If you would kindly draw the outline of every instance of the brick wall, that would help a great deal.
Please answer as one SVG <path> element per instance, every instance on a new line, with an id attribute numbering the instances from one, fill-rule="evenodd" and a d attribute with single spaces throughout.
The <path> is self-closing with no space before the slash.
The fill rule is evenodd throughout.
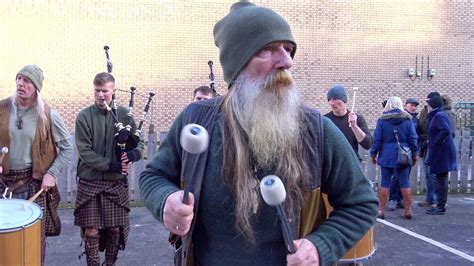
<path id="1" fill-rule="evenodd" d="M 118 86 L 123 91 L 134 85 L 140 94 L 157 93 L 149 116 L 158 131 L 167 131 L 174 118 L 191 99 L 193 88 L 208 84 L 209 67 L 206 62 L 213 59 L 218 92 L 225 93 L 226 89 L 219 64 L 218 51 L 213 42 L 212 29 L 217 20 L 225 15 L 233 1 L 222 0 L 164 1 L 141 0 L 99 1 L 0 1 L 0 99 L 9 96 L 14 90 L 14 76 L 24 64 L 34 63 L 39 65 L 46 75 L 42 95 L 49 103 L 60 111 L 70 130 L 74 131 L 74 119 L 78 112 L 93 101 L 92 78 L 98 72 L 107 70 L 103 45 L 108 44 Z M 364 115 L 370 127 L 374 127 L 376 119 L 380 113 L 382 100 L 390 96 L 424 98 L 432 89 L 451 95 L 454 101 L 473 102 L 474 66 L 474 2 L 465 0 L 447 0 L 351 1 L 347 0 L 323 1 L 296 0 L 278 1 L 261 0 L 253 2 L 272 8 L 286 18 L 292 27 L 298 46 L 293 69 L 294 76 L 307 104 L 319 108 L 324 113 L 328 111 L 325 91 L 337 82 L 348 87 L 350 95 L 353 87 L 358 87 L 356 110 Z M 407 75 L 407 68 L 422 70 L 421 77 L 412 81 Z M 135 114 L 138 118 L 146 101 L 146 97 L 138 97 Z M 120 104 L 128 106 L 129 94 L 120 90 L 118 98 Z M 428 56 L 430 68 L 436 69 L 436 75 L 431 80 L 427 79 Z"/>

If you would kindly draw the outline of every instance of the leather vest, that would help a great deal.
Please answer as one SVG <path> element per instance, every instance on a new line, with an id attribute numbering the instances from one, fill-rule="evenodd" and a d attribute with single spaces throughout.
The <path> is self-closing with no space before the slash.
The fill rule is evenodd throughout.
<path id="1" fill-rule="evenodd" d="M 55 145 L 52 136 L 51 113 L 50 107 L 45 103 L 45 111 L 47 119 L 46 132 L 46 136 L 42 136 L 41 129 L 43 126 L 40 120 L 38 120 L 35 137 L 32 149 L 32 177 L 41 180 L 55 159 L 57 154 Z M 14 147 L 10 147 L 10 133 L 9 126 L 11 106 L 11 98 L 8 98 L 0 101 L 0 147 L 8 147 L 9 150 L 16 148 Z M 2 164 L 3 170 L 2 176 L 6 176 L 9 172 L 9 154 L 5 154 Z"/>

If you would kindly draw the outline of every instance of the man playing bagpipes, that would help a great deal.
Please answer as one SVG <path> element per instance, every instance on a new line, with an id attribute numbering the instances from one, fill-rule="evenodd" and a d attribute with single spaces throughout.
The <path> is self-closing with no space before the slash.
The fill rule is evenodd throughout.
<path id="1" fill-rule="evenodd" d="M 79 160 L 77 168 L 78 188 L 76 200 L 76 208 L 74 212 L 76 225 L 81 227 L 81 233 L 85 246 L 85 252 L 88 265 L 100 265 L 99 251 L 105 251 L 105 265 L 114 265 L 117 259 L 118 251 L 125 248 L 129 230 L 129 197 L 126 174 L 131 163 L 142 159 L 143 141 L 133 133 L 138 128 L 132 116 L 127 116 L 128 108 L 119 105 L 115 113 L 108 107 L 112 104 L 112 96 L 116 93 L 115 80 L 112 74 L 103 72 L 96 75 L 93 82 L 95 103 L 83 109 L 76 118 L 75 131 L 75 137 Z"/>

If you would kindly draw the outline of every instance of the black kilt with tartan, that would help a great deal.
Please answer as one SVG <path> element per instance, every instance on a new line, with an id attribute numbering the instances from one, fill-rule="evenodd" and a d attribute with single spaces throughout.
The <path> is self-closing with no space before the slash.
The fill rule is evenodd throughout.
<path id="1" fill-rule="evenodd" d="M 46 246 L 45 237 L 50 236 L 56 236 L 60 234 L 61 228 L 61 224 L 60 219 L 57 213 L 57 208 L 60 200 L 60 196 L 57 187 L 52 187 L 47 193 L 43 192 L 33 201 L 40 206 L 42 212 L 41 227 L 41 250 L 42 262 L 44 262 L 45 256 L 45 250 Z M 21 181 L 25 183 L 13 191 L 12 198 L 27 200 L 36 194 L 41 188 L 42 181 L 37 179 L 32 179 L 32 168 L 21 170 L 10 170 L 7 176 L 2 176 L 0 184 L 0 192 L 3 193 L 7 187 L 10 188 L 16 186 L 16 184 Z M 5 195 L 9 197 L 10 193 L 9 192 Z"/>
<path id="2" fill-rule="evenodd" d="M 125 249 L 130 227 L 129 217 L 130 207 L 129 193 L 122 180 L 111 181 L 105 180 L 87 180 L 79 178 L 76 198 L 74 215 L 75 217 L 74 224 L 81 227 L 81 232 L 83 236 L 85 228 L 94 228 L 99 229 L 100 237 L 100 243 L 99 250 L 104 252 L 107 239 L 107 235 L 105 229 L 111 227 L 120 227 L 120 235 L 119 250 Z"/>

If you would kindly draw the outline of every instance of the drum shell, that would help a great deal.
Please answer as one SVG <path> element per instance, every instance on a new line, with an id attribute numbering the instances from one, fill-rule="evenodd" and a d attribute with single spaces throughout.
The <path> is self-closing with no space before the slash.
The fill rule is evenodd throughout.
<path id="1" fill-rule="evenodd" d="M 363 261 L 368 259 L 374 254 L 376 250 L 374 236 L 374 229 L 372 226 L 361 239 L 339 260 L 339 263 L 354 263 Z M 327 216 L 328 218 L 330 213 L 333 209 L 328 200 L 326 194 L 322 194 L 324 203 L 327 211 Z"/>
<path id="2" fill-rule="evenodd" d="M 10 201 L 21 202 L 35 209 L 35 215 L 36 217 L 33 222 L 12 228 L 0 228 L 0 266 L 7 265 L 41 265 L 41 209 L 37 204 L 29 202 L 25 200 L 13 199 L 15 200 L 0 200 L 0 209 Z"/>

